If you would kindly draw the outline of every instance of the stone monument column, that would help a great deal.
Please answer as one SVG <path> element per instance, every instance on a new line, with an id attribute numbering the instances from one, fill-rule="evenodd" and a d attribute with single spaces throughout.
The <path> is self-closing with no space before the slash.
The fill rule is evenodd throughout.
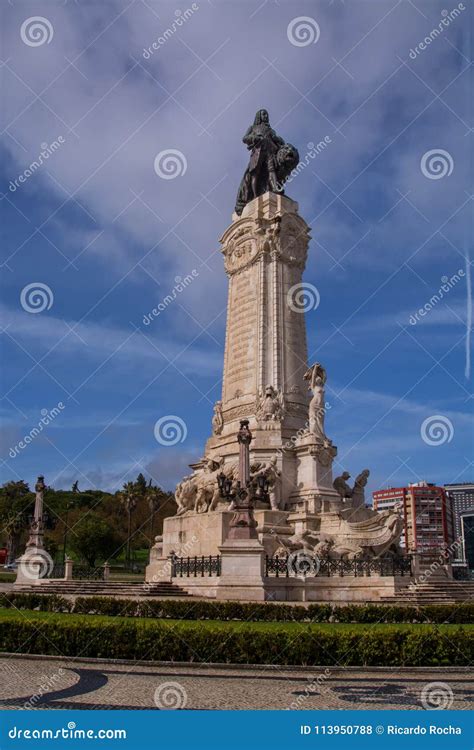
<path id="1" fill-rule="evenodd" d="M 296 457 L 285 449 L 292 448 L 296 436 L 307 428 L 309 396 L 303 377 L 307 369 L 307 349 L 304 311 L 299 310 L 297 302 L 308 252 L 309 227 L 299 214 L 297 203 L 281 194 L 266 192 L 246 204 L 240 216 L 234 213 L 232 223 L 221 238 L 225 268 L 229 282 L 222 397 L 216 406 L 220 419 L 214 419 L 213 434 L 206 446 L 206 455 L 222 457 L 225 464 L 237 463 L 238 457 L 235 439 L 241 419 L 248 419 L 253 436 L 251 460 L 266 463 L 276 456 L 282 478 L 281 497 L 286 498 L 296 486 Z"/>
<path id="2" fill-rule="evenodd" d="M 17 559 L 17 573 L 14 585 L 19 586 L 37 585 L 41 583 L 43 579 L 49 575 L 53 568 L 53 561 L 50 556 L 44 548 L 44 525 L 43 520 L 44 498 L 44 492 L 46 488 L 43 476 L 39 476 L 35 485 L 35 500 L 34 515 L 30 527 L 30 531 L 24 554 Z"/>
<path id="3" fill-rule="evenodd" d="M 265 388 L 272 388 L 273 405 L 268 398 L 259 415 L 263 421 L 281 418 L 283 422 L 302 428 L 307 417 L 307 398 L 303 388 L 302 378 L 307 367 L 307 350 L 304 314 L 295 307 L 292 289 L 301 283 L 306 261 L 309 238 L 309 228 L 298 212 L 298 205 L 289 198 L 269 192 L 255 199 L 245 206 L 241 216 L 234 215 L 232 223 L 221 239 L 226 272 L 229 278 L 228 304 L 224 366 L 222 408 L 225 428 L 235 435 L 239 415 L 257 418 L 259 402 L 265 401 Z"/>

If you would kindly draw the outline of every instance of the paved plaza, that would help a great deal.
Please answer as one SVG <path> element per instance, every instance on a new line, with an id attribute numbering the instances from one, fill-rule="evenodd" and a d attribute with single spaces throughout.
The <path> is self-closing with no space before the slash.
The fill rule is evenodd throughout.
<path id="1" fill-rule="evenodd" d="M 467 670 L 428 669 L 396 670 L 371 669 L 332 670 L 328 668 L 298 669 L 269 667 L 261 668 L 235 668 L 206 666 L 124 664 L 114 662 L 7 656 L 0 658 L 0 709 L 166 709 L 175 708 L 199 710 L 222 709 L 392 709 L 424 710 L 422 697 L 424 689 L 433 683 L 441 683 L 452 698 L 451 709 L 472 709 L 474 692 Z"/>

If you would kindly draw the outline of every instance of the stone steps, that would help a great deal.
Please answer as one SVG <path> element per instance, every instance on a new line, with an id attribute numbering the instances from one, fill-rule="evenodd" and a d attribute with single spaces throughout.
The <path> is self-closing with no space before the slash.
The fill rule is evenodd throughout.
<path id="1" fill-rule="evenodd" d="M 466 583 L 455 581 L 450 581 L 445 578 L 428 582 L 416 583 L 410 585 L 393 595 L 381 597 L 381 601 L 387 603 L 402 603 L 415 605 L 430 604 L 458 604 L 464 602 L 470 602 L 474 601 L 474 582 L 471 581 Z"/>
<path id="2" fill-rule="evenodd" d="M 113 582 L 93 581 L 76 581 L 45 581 L 41 584 L 36 586 L 18 586 L 13 590 L 23 593 L 33 593 L 84 596 L 112 596 L 128 598 L 155 597 L 189 597 L 188 593 L 179 586 L 170 582 L 164 582 L 149 584 L 112 581 Z"/>

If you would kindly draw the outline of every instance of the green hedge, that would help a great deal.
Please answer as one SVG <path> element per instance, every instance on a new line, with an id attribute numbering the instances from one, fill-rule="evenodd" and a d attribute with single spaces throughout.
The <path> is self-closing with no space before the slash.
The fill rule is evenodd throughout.
<path id="1" fill-rule="evenodd" d="M 0 595 L 0 607 L 58 612 L 73 612 L 77 614 L 95 614 L 165 619 L 200 620 L 223 620 L 303 622 L 382 623 L 434 623 L 469 624 L 474 622 L 474 604 L 413 606 L 376 604 L 356 605 L 312 604 L 308 606 L 267 603 L 220 602 L 197 600 L 159 599 L 128 600 L 109 597 L 78 597 L 75 601 L 56 595 L 5 593 Z"/>
<path id="2" fill-rule="evenodd" d="M 95 614 L 128 617 L 139 617 L 180 620 L 244 620 L 248 622 L 322 622 L 400 623 L 405 622 L 440 624 L 444 623 L 467 624 L 474 622 L 474 604 L 444 604 L 415 607 L 404 605 L 372 604 L 349 604 L 344 606 L 332 604 L 310 604 L 307 608 L 297 605 L 206 601 L 194 599 L 185 600 L 173 599 L 118 599 L 108 596 L 91 596 L 79 597 L 74 601 L 61 596 L 40 594 L 0 593 L 0 607 L 13 607 L 17 609 L 35 609 L 51 612 L 73 612 L 77 614 Z"/>
<path id="3" fill-rule="evenodd" d="M 124 620 L 99 621 L 93 618 L 52 615 L 49 619 L 19 615 L 0 620 L 0 650 L 7 652 L 124 659 L 208 663 L 264 664 L 346 666 L 467 666 L 474 657 L 474 639 L 461 627 L 452 627 L 448 637 L 443 637 L 436 627 L 426 626 L 401 627 L 393 626 L 369 629 L 333 628 L 302 625 L 297 634 L 285 625 L 273 625 L 271 630 L 250 624 L 227 626 L 224 637 L 221 629 L 210 623 L 182 622 L 176 623 Z"/>

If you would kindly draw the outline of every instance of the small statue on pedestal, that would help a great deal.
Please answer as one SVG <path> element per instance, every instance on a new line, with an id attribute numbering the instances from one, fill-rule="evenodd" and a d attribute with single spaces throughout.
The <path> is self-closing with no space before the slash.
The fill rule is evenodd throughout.
<path id="1" fill-rule="evenodd" d="M 324 440 L 326 438 L 324 430 L 325 404 L 325 393 L 324 388 L 327 378 L 326 371 L 320 363 L 316 363 L 304 374 L 304 379 L 309 382 L 308 388 L 313 395 L 309 405 L 309 432 L 319 438 Z"/>
<path id="2" fill-rule="evenodd" d="M 34 511 L 34 515 L 30 525 L 29 536 L 26 546 L 28 548 L 37 548 L 41 549 L 43 546 L 43 512 L 44 492 L 46 488 L 44 480 L 44 476 L 40 475 L 35 485 L 35 494 L 36 492 Z"/>

